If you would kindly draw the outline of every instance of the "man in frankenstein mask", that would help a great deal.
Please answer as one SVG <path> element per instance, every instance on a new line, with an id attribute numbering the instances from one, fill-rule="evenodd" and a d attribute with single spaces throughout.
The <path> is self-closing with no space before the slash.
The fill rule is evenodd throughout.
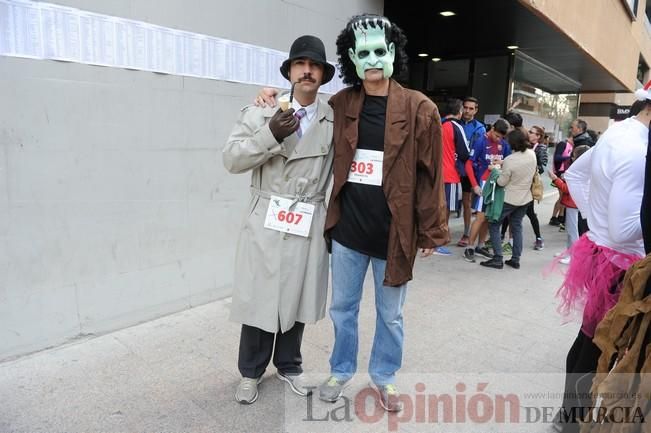
<path id="1" fill-rule="evenodd" d="M 442 145 L 440 117 L 436 105 L 420 92 L 406 89 L 390 77 L 405 71 L 407 62 L 405 49 L 406 39 L 401 29 L 382 16 L 363 15 L 352 18 L 338 37 L 336 44 L 343 83 L 352 85 L 334 95 L 329 102 L 334 110 L 334 184 L 326 216 L 325 235 L 331 249 L 332 295 L 330 314 L 335 330 L 334 348 L 330 359 L 331 375 L 318 389 L 321 400 L 335 401 L 341 397 L 344 388 L 356 372 L 358 348 L 358 315 L 364 279 L 370 261 L 375 285 L 376 327 L 368 370 L 384 408 L 389 411 L 400 411 L 402 407 L 395 384 L 395 375 L 401 366 L 403 347 L 403 306 L 418 247 L 424 257 L 431 255 L 435 247 L 444 245 L 448 236 L 445 200 L 442 177 Z"/>

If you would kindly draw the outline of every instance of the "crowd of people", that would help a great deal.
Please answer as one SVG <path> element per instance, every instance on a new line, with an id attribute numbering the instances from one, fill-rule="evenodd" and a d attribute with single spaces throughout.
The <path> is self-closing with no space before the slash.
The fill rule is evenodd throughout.
<path id="1" fill-rule="evenodd" d="M 522 116 L 514 112 L 510 112 L 487 127 L 474 117 L 479 105 L 478 98 L 468 97 L 462 101 L 458 99 L 449 99 L 442 111 L 444 115 L 442 130 L 443 148 L 443 171 L 448 221 L 452 212 L 463 212 L 464 222 L 464 231 L 456 246 L 464 247 L 463 258 L 473 264 L 478 256 L 485 258 L 480 264 L 491 268 L 502 269 L 504 264 L 519 269 L 523 248 L 523 219 L 526 214 L 531 224 L 535 238 L 532 249 L 538 251 L 543 250 L 545 246 L 535 208 L 536 201 L 531 192 L 536 172 L 540 177 L 548 166 L 548 137 L 543 127 L 534 124 L 524 130 Z M 587 123 L 579 118 L 572 122 L 568 138 L 555 146 L 555 156 L 559 148 L 558 163 L 548 169 L 553 184 L 559 191 L 559 199 L 554 206 L 555 216 L 550 220 L 549 225 L 557 226 L 568 234 L 568 246 L 588 229 L 584 219 L 580 217 L 562 178 L 564 173 L 575 158 L 594 145 L 593 139 L 587 132 Z M 446 245 L 435 248 L 435 254 L 452 257 L 453 253 Z M 560 263 L 568 265 L 570 257 L 559 251 Z M 565 208 L 569 208 L 568 228 L 565 227 Z M 484 193 L 491 196 L 490 206 L 484 201 Z M 503 253 L 511 254 L 511 258 L 504 263 Z M 486 208 L 491 210 L 490 218 L 486 218 Z M 491 188 L 491 184 L 497 184 L 498 188 Z"/>
<path id="2" fill-rule="evenodd" d="M 234 396 L 239 403 L 252 404 L 258 397 L 258 384 L 272 359 L 278 376 L 295 393 L 304 397 L 312 393 L 303 373 L 301 347 L 304 326 L 325 317 L 329 262 L 332 282 L 329 314 L 335 330 L 328 377 L 317 387 L 320 400 L 337 402 L 357 370 L 359 310 L 364 278 L 370 265 L 374 281 L 376 324 L 368 371 L 383 407 L 390 412 L 403 410 L 394 378 L 402 363 L 404 333 L 402 311 L 416 256 L 453 255 L 448 246 L 453 240 L 447 224 L 453 212 L 463 213 L 464 230 L 456 244 L 463 249 L 463 259 L 494 269 L 520 268 L 523 254 L 523 219 L 528 216 L 536 239 L 530 249 L 540 251 L 545 247 L 534 205 L 542 196 L 541 174 L 547 170 L 560 195 L 550 223 L 567 232 L 567 249 L 555 260 L 569 267 L 560 292 L 564 311 L 583 309 L 583 326 L 568 356 L 566 391 L 577 391 L 569 373 L 594 371 L 600 351 L 591 340 L 598 323 L 616 302 L 625 270 L 644 256 L 641 223 L 644 169 L 651 115 L 651 92 L 640 94 L 635 116 L 612 126 L 596 141 L 581 118 L 573 121 L 568 139 L 555 146 L 552 164 L 548 164 L 547 135 L 540 124 L 524 129 L 522 116 L 511 111 L 488 126 L 475 119 L 480 102 L 477 98 L 449 99 L 440 109 L 424 94 L 401 86 L 393 77 L 406 69 L 405 36 L 400 28 L 381 15 L 353 16 L 335 41 L 341 76 L 348 86 L 324 103 L 317 95 L 320 86 L 332 79 L 335 70 L 327 61 L 323 41 L 311 35 L 297 38 L 279 72 L 291 83 L 291 92 L 263 88 L 253 105 L 244 107 L 223 151 L 224 165 L 233 173 L 251 172 L 251 197 L 238 241 L 231 319 L 242 324 L 238 363 L 241 378 Z M 564 404 L 585 404 L 567 399 Z M 330 184 L 329 205 L 324 206 Z M 578 424 L 568 423 L 568 432 Z"/>

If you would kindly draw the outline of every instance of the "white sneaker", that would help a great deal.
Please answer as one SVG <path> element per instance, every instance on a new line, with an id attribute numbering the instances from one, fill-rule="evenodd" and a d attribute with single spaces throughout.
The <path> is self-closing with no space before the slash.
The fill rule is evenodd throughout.
<path id="1" fill-rule="evenodd" d="M 258 396 L 258 386 L 262 379 L 262 375 L 258 378 L 248 378 L 242 377 L 237 387 L 235 395 L 235 399 L 238 403 L 243 404 L 252 404 L 257 400 Z"/>
<path id="2" fill-rule="evenodd" d="M 559 263 L 566 265 L 568 265 L 570 263 L 571 259 L 569 256 L 567 256 L 558 261 L 560 262 Z"/>
<path id="3" fill-rule="evenodd" d="M 276 375 L 278 379 L 285 382 L 289 385 L 291 390 L 296 394 L 300 396 L 308 396 L 312 394 L 312 387 L 308 386 L 306 382 L 305 375 L 302 373 L 294 375 L 284 374 L 279 371 L 277 371 Z"/>

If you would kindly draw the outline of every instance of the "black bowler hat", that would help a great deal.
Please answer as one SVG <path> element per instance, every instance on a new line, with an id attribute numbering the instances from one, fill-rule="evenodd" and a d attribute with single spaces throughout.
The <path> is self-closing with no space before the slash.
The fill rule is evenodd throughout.
<path id="1" fill-rule="evenodd" d="M 327 62 L 324 44 L 319 38 L 309 35 L 304 35 L 295 40 L 291 47 L 288 59 L 284 61 L 280 68 L 281 75 L 290 81 L 289 68 L 292 60 L 300 58 L 307 58 L 324 66 L 324 74 L 322 84 L 326 84 L 333 78 L 335 71 L 334 66 Z"/>

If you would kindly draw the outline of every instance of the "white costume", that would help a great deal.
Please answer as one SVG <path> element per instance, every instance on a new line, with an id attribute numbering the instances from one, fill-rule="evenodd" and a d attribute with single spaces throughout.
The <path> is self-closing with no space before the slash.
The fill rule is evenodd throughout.
<path id="1" fill-rule="evenodd" d="M 594 243 L 623 253 L 640 256 L 645 256 L 640 219 L 640 212 L 644 186 L 644 175 L 648 136 L 648 127 L 633 117 L 614 124 L 604 132 L 595 146 L 575 161 L 564 175 L 572 197 L 583 217 L 587 218 L 589 229 L 588 236 Z"/>

